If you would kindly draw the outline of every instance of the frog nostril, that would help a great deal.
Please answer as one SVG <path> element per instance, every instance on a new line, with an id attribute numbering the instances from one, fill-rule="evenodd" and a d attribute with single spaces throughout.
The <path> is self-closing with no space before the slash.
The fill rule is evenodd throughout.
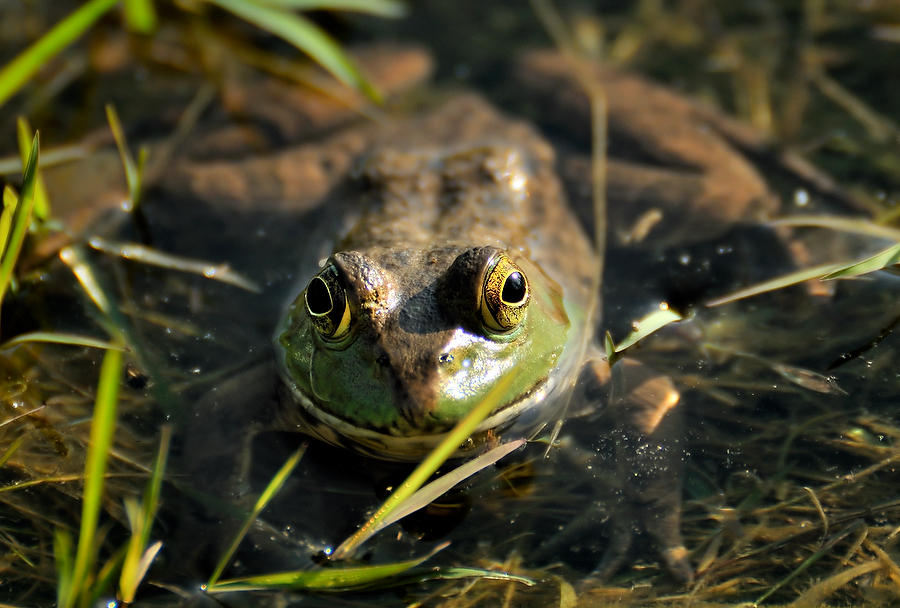
<path id="1" fill-rule="evenodd" d="M 378 355 L 376 359 L 377 364 L 382 367 L 389 367 L 391 363 L 390 364 L 390 359 L 386 353 L 381 353 L 383 354 Z"/>

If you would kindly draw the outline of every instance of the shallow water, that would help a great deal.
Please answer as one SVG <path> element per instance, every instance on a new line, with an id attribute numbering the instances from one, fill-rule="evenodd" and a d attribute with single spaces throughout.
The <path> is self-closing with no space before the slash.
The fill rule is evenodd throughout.
<path id="1" fill-rule="evenodd" d="M 733 603 L 758 599 L 822 549 L 825 555 L 774 592 L 771 603 L 792 602 L 827 576 L 887 555 L 897 560 L 898 376 L 895 367 L 898 279 L 882 273 L 829 285 L 834 293 L 813 294 L 803 285 L 713 309 L 697 308 L 694 319 L 665 329 L 641 345 L 635 356 L 676 380 L 686 412 L 685 536 L 699 580 L 685 589 L 662 572 L 650 548 L 639 543 L 632 564 L 606 585 L 587 579 L 605 548 L 605 500 L 607 438 L 592 425 L 590 412 L 564 426 L 563 444 L 545 461 L 540 444 L 512 457 L 512 463 L 482 472 L 429 517 L 402 529 L 395 525 L 370 542 L 363 558 L 375 564 L 422 554 L 444 539 L 452 544 L 427 564 L 493 568 L 533 577 L 538 585 L 491 581 L 433 581 L 379 593 L 282 598 L 287 605 L 408 605 L 417 600 L 428 606 L 566 605 L 569 589 L 577 589 L 578 606 L 613 600 L 637 606 L 647 601 Z M 225 213 L 204 201 L 174 198 L 163 178 L 144 200 L 147 224 L 93 229 L 136 241 L 148 230 L 157 249 L 231 265 L 263 286 L 262 294 L 94 253 L 89 258 L 125 312 L 147 364 L 123 390 L 122 414 L 109 511 L 121 523 L 120 497 L 141 484 L 138 462 L 148 462 L 163 420 L 186 424 L 195 402 L 243 369 L 269 357 L 269 335 L 291 286 L 317 258 L 303 241 L 322 221 L 316 209 L 229 205 Z M 604 8 L 609 53 L 683 90 L 714 101 L 765 126 L 764 112 L 745 93 L 761 66 L 790 149 L 809 151 L 843 186 L 861 188 L 859 197 L 889 214 L 896 185 L 895 156 L 818 88 L 800 92 L 790 77 L 796 32 L 811 27 L 793 8 L 774 3 L 717 12 L 702 2 L 674 4 L 662 15 L 647 2 L 642 13 L 621 2 Z M 242 549 L 236 573 L 309 565 L 314 554 L 341 541 L 371 512 L 402 471 L 315 443 Z M 518 95 L 501 68 L 516 48 L 548 43 L 529 7 L 463 7 L 437 2 L 420 4 L 398 24 L 336 21 L 337 30 L 348 37 L 423 41 L 435 56 L 436 86 L 405 100 L 409 106 L 462 86 L 482 89 L 506 111 L 534 117 L 541 109 Z M 604 282 L 606 325 L 619 339 L 633 320 L 663 300 L 698 301 L 788 270 L 790 261 L 769 229 L 739 229 L 711 243 L 647 252 L 611 250 Z M 60 347 L 27 348 L 3 361 L 9 385 L 3 398 L 11 415 L 25 403 L 47 403 L 40 420 L 0 427 L 0 454 L 17 436 L 27 437 L 20 451 L 40 458 L 12 459 L 4 472 L 8 483 L 80 472 L 97 356 Z M 77 520 L 77 484 L 56 482 L 2 495 L 9 522 L 7 548 L 23 544 L 38 567 L 30 569 L 11 557 L 4 600 L 21 605 L 52 604 L 53 586 L 32 573 L 50 571 L 52 528 Z M 833 10 L 850 25 L 809 31 L 806 50 L 838 49 L 847 57 L 830 72 L 875 109 L 887 113 L 898 93 L 885 57 L 898 51 L 871 33 L 892 14 L 849 5 Z M 218 554 L 188 555 L 196 503 L 178 472 L 165 489 L 159 534 L 167 546 L 149 579 L 193 591 Z M 64 268 L 50 262 L 42 279 L 4 310 L 4 335 L 38 324 L 85 330 L 95 315 Z M 840 210 L 844 202 L 770 167 L 778 164 L 762 153 L 756 160 L 774 180 L 787 213 Z M 814 261 L 842 260 L 877 250 L 887 244 L 813 229 L 799 234 Z M 829 600 L 840 606 L 887 603 L 899 590 L 884 571 L 875 570 L 844 586 Z M 251 490 L 259 490 L 298 443 L 296 435 L 267 433 L 255 443 Z M 173 112 L 158 117 L 105 83 L 133 121 L 133 142 L 169 132 Z M 240 524 L 224 521 L 203 534 L 220 546 Z M 177 605 L 177 596 L 144 586 L 144 601 Z M 579 32 L 590 40 L 600 24 L 582 8 Z M 197 128 L 227 122 L 215 104 Z M 274 599 L 226 597 L 230 605 L 257 605 Z M 171 87 L 189 100 L 190 79 L 179 76 Z M 629 30 L 643 45 L 637 53 L 626 54 Z M 812 95 L 804 112 L 791 95 Z M 800 125 L 789 125 L 790 112 L 801 113 Z M 118 542 L 123 528 L 114 525 L 111 537 Z M 17 383 L 26 375 L 28 392 Z"/>

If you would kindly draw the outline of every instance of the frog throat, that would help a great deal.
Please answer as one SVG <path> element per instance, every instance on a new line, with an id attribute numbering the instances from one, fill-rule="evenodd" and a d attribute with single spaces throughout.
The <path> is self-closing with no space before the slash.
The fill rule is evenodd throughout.
<path id="1" fill-rule="evenodd" d="M 300 406 L 299 410 L 283 408 L 284 423 L 333 445 L 350 449 L 366 455 L 384 460 L 401 461 L 416 461 L 426 455 L 444 439 L 449 432 L 411 436 L 389 434 L 353 424 L 320 408 L 293 383 L 288 382 L 293 403 Z M 476 428 L 465 443 L 461 445 L 454 456 L 459 457 L 477 451 L 504 430 L 510 427 L 523 413 L 534 409 L 535 405 L 546 398 L 549 388 L 545 381 L 517 399 L 494 411 Z"/>

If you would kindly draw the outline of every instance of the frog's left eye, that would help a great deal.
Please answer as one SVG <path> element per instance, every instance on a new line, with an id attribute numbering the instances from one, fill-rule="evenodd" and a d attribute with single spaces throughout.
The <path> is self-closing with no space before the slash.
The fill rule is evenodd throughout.
<path id="1" fill-rule="evenodd" d="M 524 272 L 504 253 L 499 253 L 492 261 L 485 276 L 482 293 L 480 310 L 483 322 L 490 329 L 500 332 L 510 331 L 518 325 L 524 317 L 530 298 L 529 284 Z"/>
<path id="2" fill-rule="evenodd" d="M 306 310 L 313 324 L 322 337 L 331 340 L 336 340 L 342 338 L 349 332 L 351 319 L 350 310 L 345 290 L 339 280 L 336 269 L 332 266 L 328 266 L 310 280 L 304 293 Z"/>

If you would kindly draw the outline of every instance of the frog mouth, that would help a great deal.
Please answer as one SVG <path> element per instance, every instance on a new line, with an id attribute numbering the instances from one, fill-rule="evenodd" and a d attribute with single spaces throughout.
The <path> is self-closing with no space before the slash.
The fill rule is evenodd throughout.
<path id="1" fill-rule="evenodd" d="M 356 425 L 332 414 L 319 407 L 292 382 L 288 387 L 294 402 L 301 407 L 289 412 L 284 407 L 282 412 L 288 427 L 297 429 L 333 445 L 350 449 L 382 460 L 403 461 L 416 461 L 426 455 L 446 437 L 448 432 L 418 435 L 395 435 Z M 490 414 L 475 430 L 466 442 L 454 453 L 453 457 L 463 457 L 478 451 L 492 442 L 496 442 L 497 434 L 508 429 L 526 412 L 536 410 L 540 402 L 548 398 L 550 392 L 545 379 L 531 390 L 526 392 L 522 396 Z M 294 412 L 299 413 L 299 421 Z"/>

